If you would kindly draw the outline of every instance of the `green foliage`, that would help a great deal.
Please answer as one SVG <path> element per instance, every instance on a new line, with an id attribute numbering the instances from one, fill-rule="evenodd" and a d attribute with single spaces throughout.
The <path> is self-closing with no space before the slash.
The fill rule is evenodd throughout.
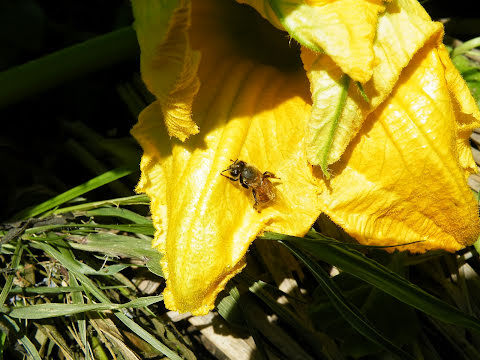
<path id="1" fill-rule="evenodd" d="M 480 38 L 475 38 L 453 49 L 451 52 L 452 61 L 460 73 L 467 83 L 473 96 L 476 100 L 478 105 L 480 106 L 480 51 L 474 49 L 480 45 Z"/>
<path id="2" fill-rule="evenodd" d="M 148 350 L 166 355 L 169 359 L 180 359 L 180 355 L 191 358 L 192 354 L 180 343 L 173 341 L 173 347 L 167 347 L 162 340 L 166 333 L 158 334 L 152 321 L 164 322 L 151 311 L 162 300 L 161 296 L 141 296 L 135 284 L 144 281 L 161 284 L 160 254 L 150 246 L 153 229 L 150 219 L 120 206 L 138 203 L 139 197 L 133 201 L 131 196 L 103 202 L 85 202 L 76 206 L 79 210 L 72 209 L 65 215 L 64 208 L 57 208 L 41 219 L 32 219 L 10 224 L 10 230 L 3 234 L 1 253 L 11 258 L 8 274 L 0 296 L 3 305 L 0 310 L 4 315 L 1 323 L 6 327 L 5 321 L 16 324 L 17 330 L 2 339 L 3 343 L 18 341 L 33 358 L 46 357 L 45 348 L 37 348 L 31 336 L 21 334 L 29 331 L 19 319 L 30 319 L 39 331 L 45 330 L 45 319 L 54 318 L 55 327 L 48 328 L 46 342 L 53 341 L 67 358 L 76 352 L 84 354 L 85 358 L 94 358 L 91 345 L 95 342 L 90 329 L 96 329 L 98 334 L 103 334 L 99 327 L 105 326 L 95 313 L 102 313 L 102 318 L 112 320 L 112 314 L 118 319 L 118 323 L 108 325 L 121 334 L 127 328 L 139 339 L 135 350 L 120 336 L 116 341 L 117 348 L 112 348 L 102 335 L 104 345 L 111 353 L 130 358 L 135 352 L 144 353 Z M 76 197 L 105 183 L 104 176 L 100 176 L 75 189 Z M 67 201 L 72 198 L 63 194 L 40 206 L 35 211 L 41 216 L 51 208 L 62 204 L 58 199 Z M 71 330 L 76 329 L 81 336 L 68 339 L 74 334 L 56 327 L 65 321 Z M 142 319 L 142 326 L 130 318 L 134 314 L 135 319 Z M 77 341 L 77 347 L 67 344 L 72 340 Z M 58 333 L 60 337 L 52 336 L 54 329 Z M 141 268 L 153 270 L 142 273 Z M 126 276 L 134 278 L 134 282 L 129 281 Z M 108 222 L 94 221 L 101 219 Z M 39 284 L 38 277 L 43 278 Z"/>

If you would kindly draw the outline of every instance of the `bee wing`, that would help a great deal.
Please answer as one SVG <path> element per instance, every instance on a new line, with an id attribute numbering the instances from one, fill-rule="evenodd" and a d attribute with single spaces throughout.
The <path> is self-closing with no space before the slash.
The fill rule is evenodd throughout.
<path id="1" fill-rule="evenodd" d="M 276 194 L 275 193 L 275 189 L 272 183 L 267 179 L 263 179 L 261 186 L 260 186 L 256 188 L 257 198 L 259 202 L 268 202 L 275 199 Z"/>

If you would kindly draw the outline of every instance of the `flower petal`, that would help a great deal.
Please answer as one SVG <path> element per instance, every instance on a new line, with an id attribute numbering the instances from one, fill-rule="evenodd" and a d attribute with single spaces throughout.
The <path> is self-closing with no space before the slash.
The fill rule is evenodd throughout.
<path id="1" fill-rule="evenodd" d="M 460 165 L 465 169 L 465 176 L 467 177 L 471 174 L 477 172 L 477 167 L 474 160 L 469 140 L 471 134 L 474 129 L 480 127 L 480 112 L 474 98 L 473 98 L 467 85 L 456 68 L 453 64 L 447 51 L 444 45 L 439 45 L 439 56 L 445 68 L 445 76 L 448 88 L 452 97 L 457 127 L 457 149 L 459 156 Z"/>
<path id="2" fill-rule="evenodd" d="M 218 78 L 202 81 L 213 97 L 219 90 L 222 95 L 210 102 L 203 119 L 197 119 L 203 129 L 200 145 L 188 141 L 184 144 L 176 143 L 169 152 L 163 154 L 157 149 L 150 150 L 148 144 L 161 143 L 157 117 L 152 105 L 143 112 L 133 133 L 145 150 L 142 166 L 142 180 L 138 189 L 147 193 L 152 199 L 152 214 L 160 220 L 166 211 L 168 227 L 165 240 L 165 220 L 156 223 L 158 229 L 155 242 L 165 254 L 162 260 L 162 267 L 167 279 L 167 288 L 164 293 L 166 306 L 177 311 L 191 311 L 195 314 L 204 314 L 213 307 L 213 302 L 228 280 L 244 267 L 243 257 L 254 238 L 265 226 L 272 231 L 300 235 L 304 234 L 315 220 L 319 212 L 318 191 L 303 153 L 302 128 L 305 124 L 298 120 L 299 111 L 308 114 L 309 106 L 298 94 L 309 88 L 297 78 L 286 76 L 270 68 L 240 62 L 227 64 Z M 253 164 L 263 171 L 271 171 L 281 179 L 276 185 L 277 199 L 269 206 L 258 212 L 254 210 L 251 192 L 219 175 L 230 163 L 231 158 L 239 158 Z M 164 187 L 168 196 L 159 200 Z"/>
<path id="3" fill-rule="evenodd" d="M 400 247 L 401 250 L 422 251 L 433 249 L 457 250 L 474 242 L 480 231 L 476 202 L 466 182 L 463 160 L 458 158 L 456 135 L 459 125 L 454 122 L 459 120 L 458 108 L 470 111 L 470 97 L 463 105 L 456 105 L 449 90 L 463 88 L 453 69 L 442 64 L 447 60 L 439 56 L 443 51 L 440 45 L 440 52 L 434 42 L 430 42 L 417 53 L 403 73 L 391 96 L 373 113 L 369 115 L 365 124 L 346 152 L 346 156 L 331 168 L 335 176 L 330 182 L 322 184 L 325 189 L 321 196 L 325 211 L 333 220 L 362 243 L 376 245 L 395 245 L 418 241 L 422 242 Z M 478 118 L 470 122 L 469 126 L 479 126 Z"/>
<path id="4" fill-rule="evenodd" d="M 274 0 L 268 2 L 261 0 L 236 0 L 242 3 L 246 3 L 253 7 L 276 26 L 287 31 L 296 40 L 305 47 L 316 52 L 326 52 L 339 67 L 354 80 L 364 83 L 371 79 L 374 63 L 373 41 L 375 37 L 378 14 L 384 11 L 385 7 L 382 0 L 334 0 L 298 1 Z"/>
<path id="5" fill-rule="evenodd" d="M 339 160 L 348 145 L 359 131 L 367 116 L 377 108 L 390 94 L 402 71 L 408 64 L 416 52 L 429 41 L 441 41 L 443 28 L 440 23 L 432 22 L 424 10 L 416 0 L 398 0 L 387 4 L 386 11 L 380 15 L 377 26 L 377 33 L 373 46 L 376 60 L 372 79 L 362 86 L 370 102 L 366 102 L 356 85 L 352 82 L 348 90 L 348 96 L 343 105 L 339 103 L 339 95 L 344 89 L 340 80 L 344 75 L 342 69 L 326 54 L 316 54 L 307 49 L 302 48 L 302 59 L 310 81 L 313 102 L 312 113 L 308 133 L 309 138 L 307 151 L 309 162 L 321 166 L 326 174 L 328 166 Z M 338 119 L 332 115 L 342 105 L 343 111 Z"/>
<path id="6" fill-rule="evenodd" d="M 247 50 L 234 44 L 227 38 L 228 34 L 242 33 L 243 27 L 231 32 L 232 21 L 224 19 L 211 24 L 208 19 L 219 19 L 215 13 L 219 7 L 230 7 L 224 2 L 201 1 L 193 4 L 191 39 L 195 49 L 201 49 L 202 55 L 198 73 L 201 80 L 201 87 L 194 103 L 194 121 L 202 127 L 202 133 L 182 143 L 169 141 L 157 117 L 161 111 L 158 103 L 154 103 L 142 112 L 132 132 L 145 150 L 141 165 L 142 177 L 137 190 L 147 192 L 152 201 L 151 209 L 157 231 L 153 245 L 163 252 L 162 267 L 168 283 L 164 296 L 166 308 L 182 312 L 190 311 L 197 315 L 207 313 L 214 305 L 215 298 L 229 280 L 245 266 L 244 256 L 250 244 L 259 233 L 266 229 L 289 234 L 304 235 L 320 213 L 319 191 L 305 156 L 303 139 L 307 120 L 310 112 L 308 81 L 301 70 L 285 72 L 253 61 L 235 50 Z M 262 172 L 271 171 L 280 179 L 272 179 L 277 198 L 257 211 L 253 208 L 253 192 L 222 176 L 221 172 L 231 164 L 230 160 L 239 158 L 255 166 Z M 223 11 L 223 15 L 239 16 L 236 11 Z"/>
<path id="7" fill-rule="evenodd" d="M 200 58 L 200 53 L 191 49 L 187 32 L 190 24 L 190 1 L 169 1 L 165 2 L 132 0 L 132 6 L 135 19 L 134 25 L 141 50 L 141 68 L 142 78 L 150 92 L 155 95 L 160 106 L 159 119 L 164 119 L 170 136 L 174 136 L 183 141 L 191 135 L 198 133 L 198 127 L 191 118 L 191 111 L 193 100 L 200 86 L 198 77 L 196 75 Z"/>

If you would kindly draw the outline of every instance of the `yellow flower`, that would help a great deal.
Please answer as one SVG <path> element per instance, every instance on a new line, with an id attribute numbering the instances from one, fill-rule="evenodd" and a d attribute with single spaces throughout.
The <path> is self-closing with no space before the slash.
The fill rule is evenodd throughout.
<path id="1" fill-rule="evenodd" d="M 163 254 L 162 265 L 167 281 L 164 297 L 168 309 L 203 315 L 213 308 L 215 299 L 227 282 L 245 266 L 244 256 L 254 238 L 265 230 L 302 236 L 322 211 L 362 243 L 392 245 L 421 240 L 426 241 L 402 247 L 416 252 L 439 248 L 455 250 L 473 242 L 479 232 L 475 200 L 465 181 L 475 167 L 468 145 L 468 137 L 473 128 L 479 126 L 480 115 L 466 87 L 441 44 L 442 26 L 432 21 L 416 1 L 334 0 L 312 1 L 244 1 L 254 8 L 227 0 L 164 1 L 152 0 L 132 0 L 136 29 L 141 50 L 142 78 L 157 100 L 144 110 L 132 132 L 144 149 L 141 165 L 142 174 L 137 190 L 149 194 L 156 233 L 153 245 Z M 271 179 L 276 198 L 255 210 L 252 188 L 246 189 L 220 174 L 236 159 L 243 160 L 259 169 L 273 173 L 279 179 Z M 290 42 L 284 30 L 296 41 Z"/>

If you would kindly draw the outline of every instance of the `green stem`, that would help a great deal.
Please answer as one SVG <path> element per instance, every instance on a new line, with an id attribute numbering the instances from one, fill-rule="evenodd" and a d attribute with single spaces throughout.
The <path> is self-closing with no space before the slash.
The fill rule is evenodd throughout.
<path id="1" fill-rule="evenodd" d="M 132 27 L 125 27 L 107 34 L 99 36 L 26 63 L 12 68 L 0 73 L 0 108 L 22 100 L 29 96 L 54 87 L 78 77 L 123 61 L 136 58 L 139 52 L 138 45 L 135 32 Z"/>
<path id="2" fill-rule="evenodd" d="M 475 48 L 480 46 L 480 37 L 477 37 L 472 39 L 453 49 L 450 55 L 451 57 L 452 58 L 456 56 L 461 55 Z"/>
<path id="3" fill-rule="evenodd" d="M 330 175 L 328 171 L 328 156 L 332 147 L 334 136 L 338 126 L 340 118 L 345 107 L 346 102 L 348 95 L 348 90 L 350 82 L 350 77 L 344 73 L 340 80 L 340 84 L 341 90 L 331 125 L 330 132 L 327 141 L 327 146 L 324 148 L 325 150 L 317 155 L 317 159 L 320 160 L 320 166 L 323 172 L 327 179 L 329 179 Z"/>

